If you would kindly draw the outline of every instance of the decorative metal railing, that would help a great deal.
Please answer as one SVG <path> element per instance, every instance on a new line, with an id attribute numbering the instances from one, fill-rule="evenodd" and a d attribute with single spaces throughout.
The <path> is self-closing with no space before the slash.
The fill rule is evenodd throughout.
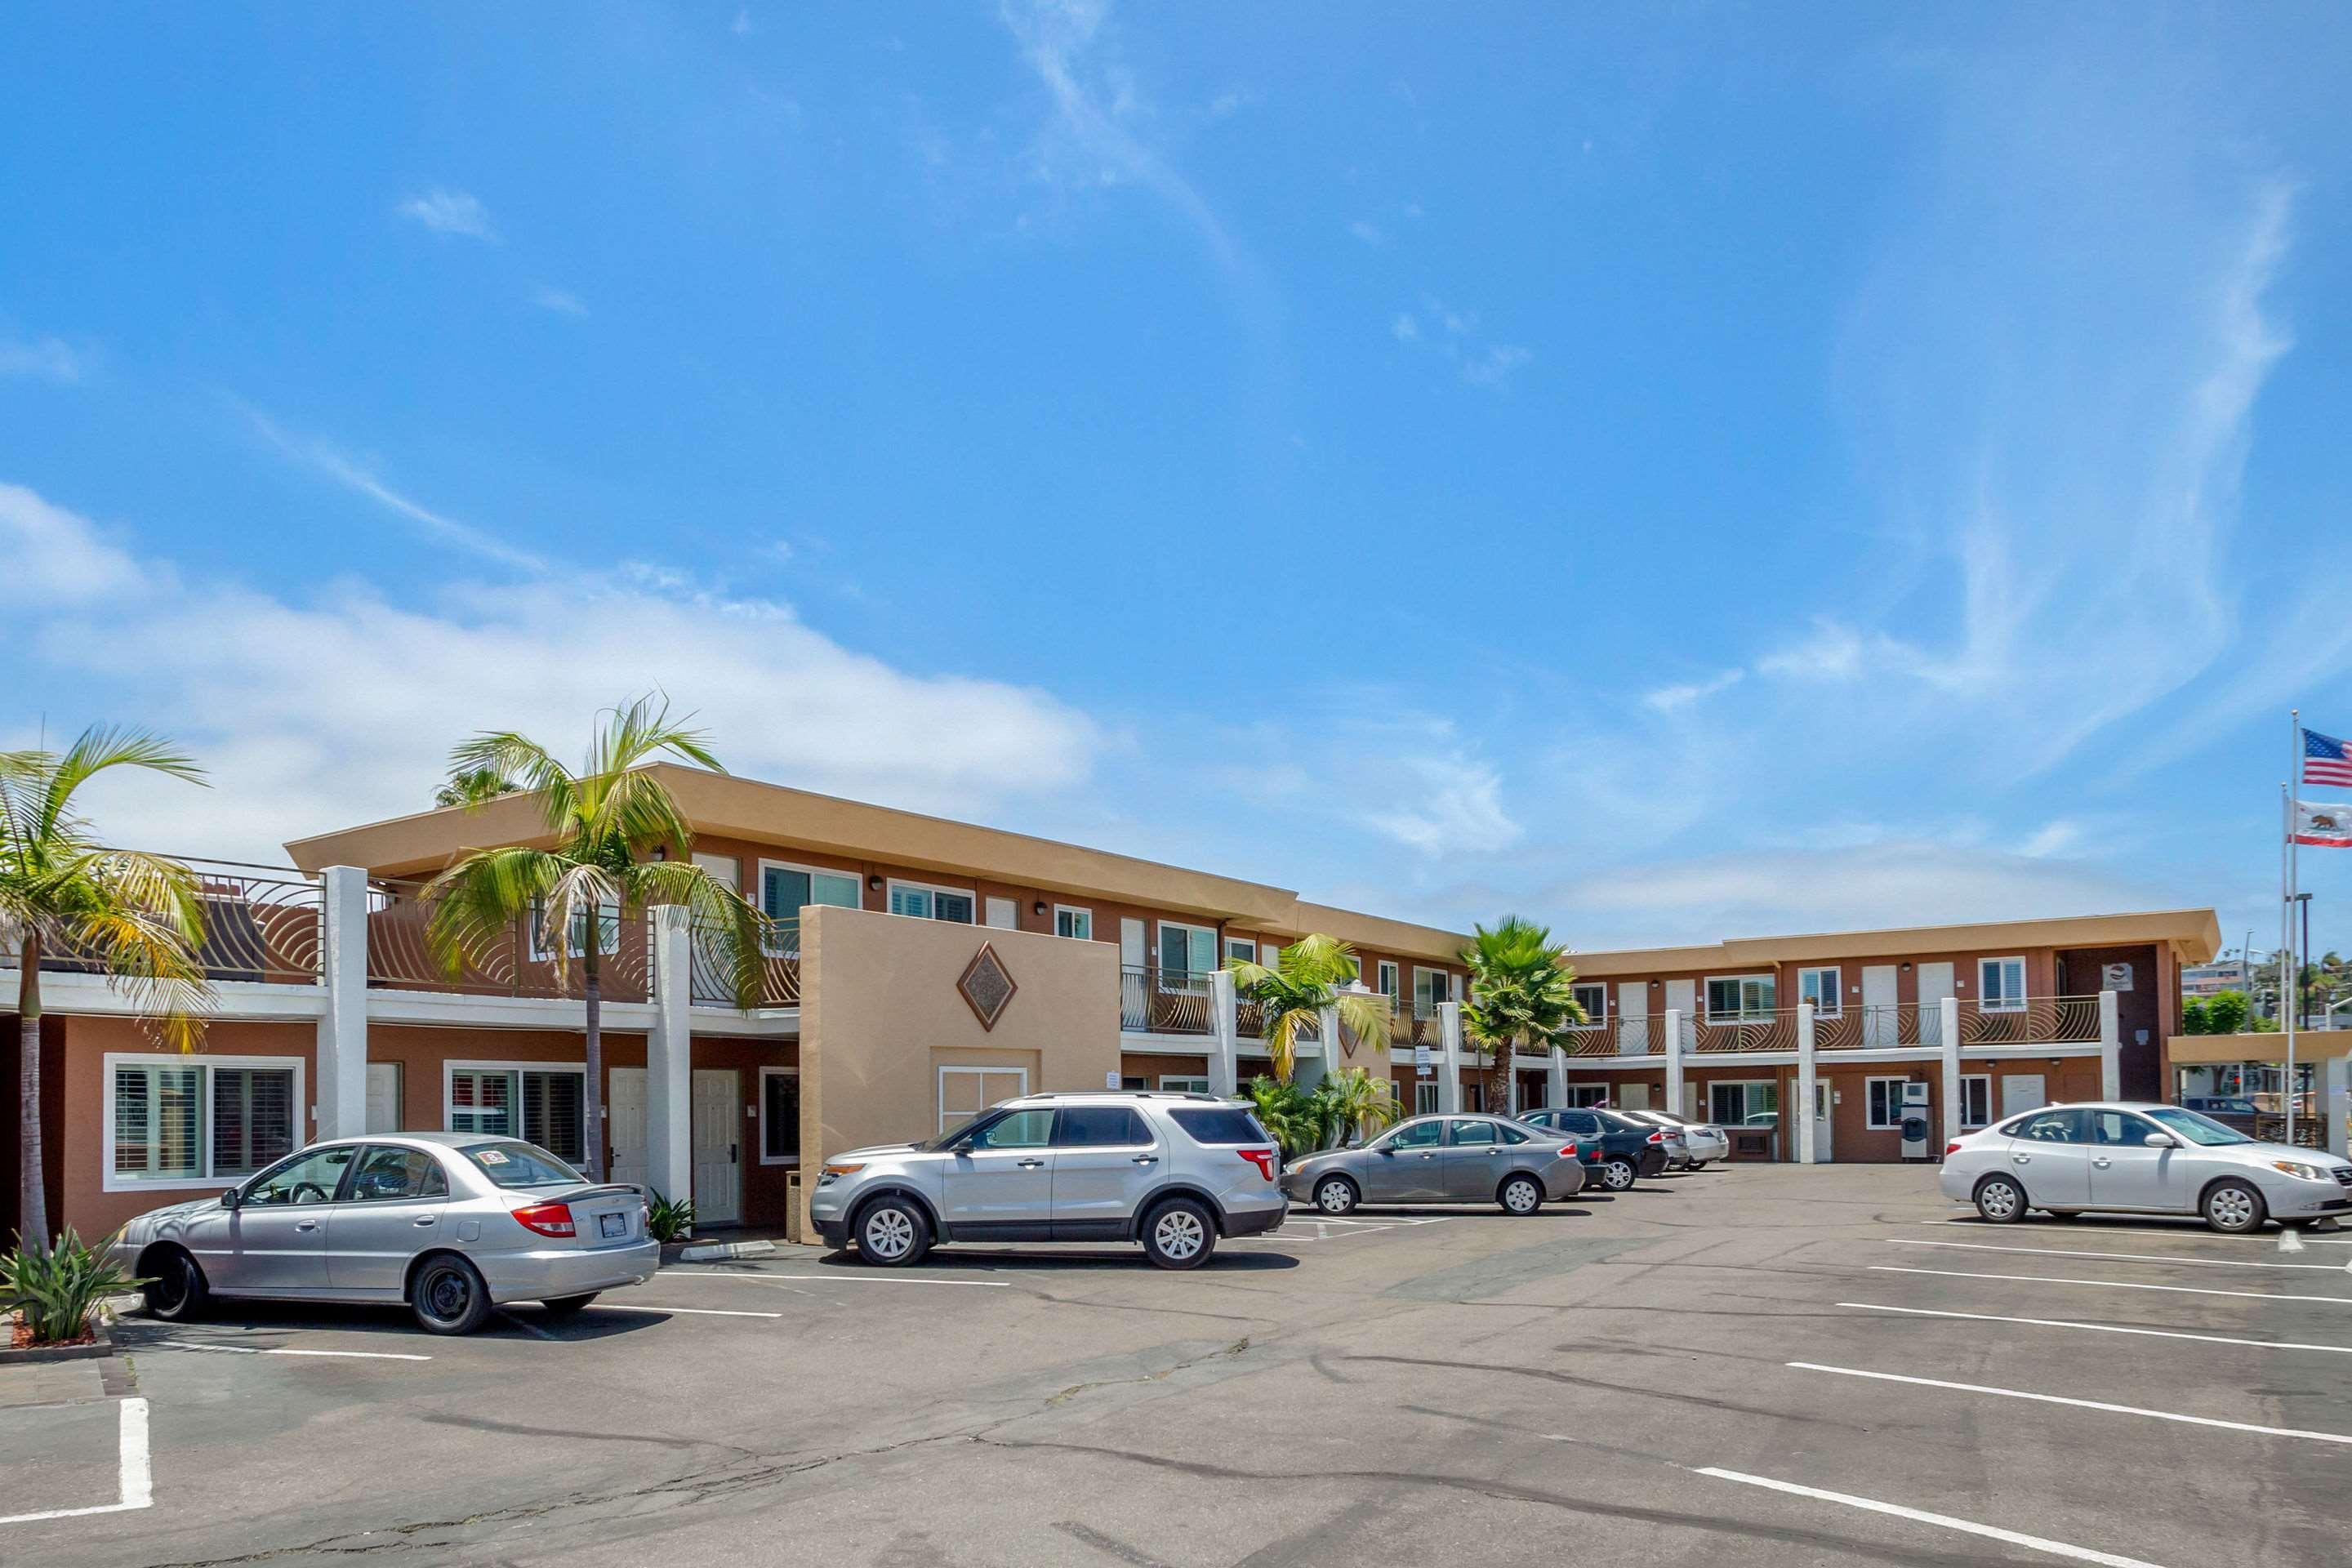
<path id="1" fill-rule="evenodd" d="M 1700 1012 L 1682 1019 L 1685 1051 L 1702 1053 L 1737 1051 L 1794 1051 L 1797 1047 L 1797 1015 L 1795 1009 L 1773 1009 L 1713 1016 Z"/>
<path id="2" fill-rule="evenodd" d="M 1965 1047 L 2012 1044 L 2083 1043 L 2099 1040 L 2100 1005 L 2098 995 L 2027 998 L 2012 1003 L 1989 1003 L 1978 998 L 1965 999 L 1958 1004 L 1961 1045 Z"/>
<path id="3" fill-rule="evenodd" d="M 1212 1035 L 1210 971 L 1175 970 L 1150 964 L 1121 967 L 1121 1028 L 1129 1032 Z"/>
<path id="4" fill-rule="evenodd" d="M 1940 1044 L 1941 1015 L 1935 1006 L 1924 1010 L 1913 1004 L 1849 1006 L 1834 1013 L 1816 1012 L 1814 1025 L 1815 1047 L 1820 1050 L 1897 1048 L 1903 1047 Z"/>
<path id="5" fill-rule="evenodd" d="M 1619 1054 L 1614 1021 L 1603 1019 L 1571 1026 L 1562 1037 L 1562 1047 L 1566 1055 L 1573 1057 L 1602 1057 Z"/>
<path id="6" fill-rule="evenodd" d="M 761 916 L 759 943 L 762 976 L 752 1005 L 764 1008 L 795 1006 L 801 1002 L 800 934 L 798 919 L 777 921 Z M 699 920 L 694 923 L 690 946 L 692 1005 L 733 1007 L 739 1005 L 732 952 L 732 930 Z"/>
<path id="7" fill-rule="evenodd" d="M 367 942 L 367 984 L 374 988 L 543 997 L 581 995 L 583 992 L 583 960 L 589 947 L 586 918 L 576 921 L 568 962 L 559 968 L 545 934 L 529 919 L 516 921 L 491 936 L 465 943 L 453 973 L 433 952 L 425 933 L 431 912 L 424 882 L 380 879 L 370 883 Z M 643 1002 L 651 997 L 651 954 L 643 911 L 606 910 L 595 922 L 600 994 L 605 1001 Z"/>
<path id="8" fill-rule="evenodd" d="M 196 859 L 180 860 L 194 876 L 203 925 L 196 954 L 209 981 L 316 984 L 321 978 L 323 895 L 319 882 L 295 868 Z M 48 973 L 102 973 L 106 966 L 89 952 L 50 950 L 43 952 L 38 968 Z M 16 953 L 0 949 L 0 962 L 14 964 Z"/>

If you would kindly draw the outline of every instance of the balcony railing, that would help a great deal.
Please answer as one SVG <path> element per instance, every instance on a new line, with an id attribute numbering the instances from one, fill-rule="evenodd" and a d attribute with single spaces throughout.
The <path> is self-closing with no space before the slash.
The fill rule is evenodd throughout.
<path id="1" fill-rule="evenodd" d="M 2011 1044 L 2089 1043 L 2100 1039 L 2100 998 L 2095 995 L 2027 998 L 2003 1004 L 1970 998 L 1958 1002 L 1960 1041 L 1963 1047 Z"/>
<path id="2" fill-rule="evenodd" d="M 323 898 L 320 884 L 298 869 L 204 860 L 181 861 L 194 876 L 202 921 L 202 937 L 196 952 L 207 980 L 317 984 L 321 977 Z M 45 973 L 103 973 L 106 966 L 86 952 L 47 950 L 38 966 Z M 0 950 L 0 961 L 14 964 L 16 954 Z"/>
<path id="3" fill-rule="evenodd" d="M 1682 1047 L 1685 1052 L 1790 1051 L 1797 1049 L 1797 1014 L 1794 1009 L 1752 1010 L 1718 1016 L 1699 1013 L 1682 1019 Z"/>
<path id="4" fill-rule="evenodd" d="M 1931 1006 L 1924 1010 L 1915 1004 L 1850 1006 L 1834 1013 L 1816 1011 L 1814 1029 L 1817 1050 L 1898 1048 L 1904 1047 L 1940 1045 L 1941 1018 L 1938 1008 Z"/>
<path id="5" fill-rule="evenodd" d="M 754 1006 L 765 1008 L 793 1006 L 800 1003 L 800 935 L 798 920 L 771 921 L 762 916 L 761 942 L 762 975 Z M 730 945 L 732 932 L 699 920 L 694 926 L 691 950 L 691 1001 L 694 1005 L 732 1007 L 738 1005 Z"/>
<path id="6" fill-rule="evenodd" d="M 431 909 L 422 897 L 426 883 L 381 879 L 370 883 L 367 942 L 367 984 L 372 988 L 538 997 L 579 996 L 583 993 L 583 960 L 588 946 L 585 918 L 575 921 L 572 955 L 560 974 L 552 954 L 530 920 L 518 920 L 492 935 L 464 944 L 455 976 L 435 958 L 425 936 Z M 652 976 L 646 925 L 641 912 L 604 910 L 597 921 L 599 989 L 604 1001 L 639 1002 L 650 999 Z"/>
<path id="7" fill-rule="evenodd" d="M 1149 964 L 1123 966 L 1121 973 L 1121 1029 L 1130 1032 L 1206 1036 L 1213 1033 L 1210 972 L 1202 970 L 1174 970 Z M 1256 1033 L 1247 1025 L 1241 1031 L 1246 1036 Z"/>

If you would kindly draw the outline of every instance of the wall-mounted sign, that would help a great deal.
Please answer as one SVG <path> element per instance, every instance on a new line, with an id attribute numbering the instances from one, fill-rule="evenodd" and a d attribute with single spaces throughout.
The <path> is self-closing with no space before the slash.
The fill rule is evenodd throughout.
<path id="1" fill-rule="evenodd" d="M 2134 965 L 2128 963 L 2112 963 L 2102 966 L 2102 988 L 2120 992 L 2127 992 L 2134 989 Z"/>
<path id="2" fill-rule="evenodd" d="M 1431 1048 L 1423 1043 L 1415 1045 L 1413 1057 L 1417 1076 L 1425 1077 L 1433 1076 L 1433 1067 Z"/>
<path id="3" fill-rule="evenodd" d="M 1018 988 L 990 943 L 982 942 L 956 984 L 985 1032 L 992 1031 Z"/>

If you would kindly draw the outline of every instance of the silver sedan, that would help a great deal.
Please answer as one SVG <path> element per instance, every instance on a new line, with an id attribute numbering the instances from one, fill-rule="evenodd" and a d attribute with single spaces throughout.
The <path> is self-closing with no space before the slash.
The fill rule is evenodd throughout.
<path id="1" fill-rule="evenodd" d="M 559 1315 L 576 1312 L 604 1289 L 644 1282 L 659 1268 L 659 1245 L 648 1236 L 644 1195 L 635 1186 L 593 1184 L 552 1153 L 520 1141 L 472 1134 L 416 1132 L 326 1142 L 303 1149 L 221 1194 L 163 1207 L 131 1221 L 113 1244 L 116 1261 L 140 1278 L 150 1313 L 171 1321 L 196 1316 L 210 1296 L 408 1304 L 421 1326 L 436 1333 L 466 1333 L 481 1326 L 496 1305 L 536 1300 Z"/>
<path id="2" fill-rule="evenodd" d="M 1360 1204 L 1495 1202 L 1513 1215 L 1533 1214 L 1544 1202 L 1570 1197 L 1580 1191 L 1586 1176 L 1573 1141 L 1556 1131 L 1496 1117 L 1436 1115 L 1407 1120 L 1365 1145 L 1307 1155 L 1286 1167 L 1281 1183 L 1285 1194 L 1333 1216 L 1347 1215 Z"/>
<path id="3" fill-rule="evenodd" d="M 2200 1215 L 2214 1230 L 2237 1234 L 2258 1229 L 2268 1218 L 2296 1226 L 2352 1213 L 2352 1163 L 2318 1150 L 2255 1141 L 2203 1115 L 2177 1106 L 2143 1101 L 2043 1107 L 1948 1143 L 1939 1177 L 1942 1192 L 1956 1202 L 1972 1203 L 1985 1220 L 2013 1223 L 2031 1207 L 2063 1214 L 2089 1211 Z"/>

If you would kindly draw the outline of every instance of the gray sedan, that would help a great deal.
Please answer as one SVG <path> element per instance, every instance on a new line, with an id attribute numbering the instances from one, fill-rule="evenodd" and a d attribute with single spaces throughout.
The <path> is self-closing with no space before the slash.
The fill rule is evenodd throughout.
<path id="1" fill-rule="evenodd" d="M 2352 1163 L 2323 1151 L 2255 1141 L 2201 1114 L 2176 1106 L 2144 1102 L 2105 1102 L 2045 1108 L 2005 1120 L 1995 1127 L 1955 1139 L 1946 1149 L 1939 1184 L 1948 1198 L 1972 1204 L 1988 1222 L 2012 1223 L 2032 1206 L 2061 1215 L 2086 1211 L 2200 1215 L 2213 1230 L 2238 1234 L 2258 1229 L 2267 1218 L 2299 1226 L 2352 1213 Z"/>
<path id="2" fill-rule="evenodd" d="M 1471 1115 L 1413 1117 L 1361 1146 L 1309 1154 L 1286 1167 L 1281 1187 L 1292 1200 L 1308 1203 L 1326 1215 L 1345 1215 L 1361 1204 L 1494 1202 L 1513 1215 L 1532 1214 L 1546 1201 L 1570 1197 L 1580 1191 L 1586 1176 L 1573 1141 L 1555 1131 L 1496 1117 Z"/>
<path id="3" fill-rule="evenodd" d="M 113 1256 L 125 1269 L 150 1281 L 142 1289 L 150 1313 L 171 1321 L 194 1317 L 211 1296 L 356 1302 L 407 1302 L 420 1325 L 433 1333 L 465 1333 L 480 1327 L 496 1305 L 535 1300 L 558 1315 L 578 1311 L 604 1289 L 644 1282 L 659 1268 L 659 1245 L 648 1236 L 644 1195 L 635 1186 L 594 1184 L 542 1148 L 513 1139 L 420 1131 L 320 1142 L 294 1153 L 224 1194 L 160 1208 L 131 1221 L 114 1242 Z"/>

